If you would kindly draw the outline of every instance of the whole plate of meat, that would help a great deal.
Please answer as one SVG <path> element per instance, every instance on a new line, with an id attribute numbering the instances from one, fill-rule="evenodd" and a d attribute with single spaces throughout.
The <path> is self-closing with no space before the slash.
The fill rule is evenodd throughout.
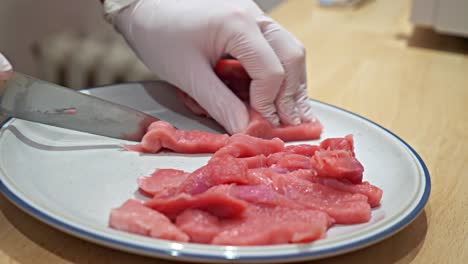
<path id="1" fill-rule="evenodd" d="M 140 82 L 93 88 L 83 92 L 144 111 L 165 120 L 153 123 L 140 143 L 108 138 L 11 118 L 2 124 L 0 138 L 0 188 L 6 197 L 23 210 L 44 222 L 67 233 L 98 244 L 143 255 L 174 260 L 200 262 L 292 262 L 324 258 L 363 248 L 389 237 L 407 226 L 423 209 L 430 194 L 430 176 L 424 162 L 412 148 L 395 134 L 365 118 L 328 104 L 310 100 L 316 119 L 293 127 L 272 127 L 253 111 L 248 129 L 243 133 L 228 136 L 212 119 L 192 113 L 196 104 L 188 107 L 179 101 L 185 96 L 172 89 L 157 88 L 154 82 Z M 181 124 L 192 126 L 191 130 L 176 129 Z"/>

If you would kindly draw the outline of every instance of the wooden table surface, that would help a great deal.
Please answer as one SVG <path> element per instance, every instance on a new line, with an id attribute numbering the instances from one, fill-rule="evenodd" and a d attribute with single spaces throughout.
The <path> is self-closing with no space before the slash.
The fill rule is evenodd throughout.
<path id="1" fill-rule="evenodd" d="M 468 48 L 468 39 L 438 35 L 429 30 L 414 29 L 409 22 L 409 1 L 400 0 L 386 1 L 371 1 L 352 9 L 319 9 L 312 0 L 286 2 L 271 12 L 272 16 L 301 40 L 306 47 L 310 95 L 315 98 L 345 108 L 369 118 L 396 133 L 416 149 L 425 161 L 431 174 L 433 188 L 427 206 L 412 224 L 394 236 L 375 245 L 352 253 L 320 261 L 315 263 L 467 263 L 468 255 Z M 50 227 L 24 213 L 0 195 L 0 263 L 167 263 L 171 262 L 133 255 L 95 245 L 65 234 Z"/>

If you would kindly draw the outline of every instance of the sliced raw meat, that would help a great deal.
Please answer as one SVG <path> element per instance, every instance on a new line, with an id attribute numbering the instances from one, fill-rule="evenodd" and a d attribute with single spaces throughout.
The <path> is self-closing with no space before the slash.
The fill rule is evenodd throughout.
<path id="1" fill-rule="evenodd" d="M 171 150 L 178 153 L 213 153 L 225 145 L 229 138 L 228 134 L 215 134 L 207 132 L 195 130 L 189 131 L 181 130 L 177 129 L 168 123 L 163 121 L 158 121 L 151 124 L 141 142 L 141 143 L 135 146 L 126 146 L 126 149 L 140 152 L 151 153 L 157 153 L 163 148 Z"/>
<path id="2" fill-rule="evenodd" d="M 353 136 L 351 135 L 347 135 L 343 138 L 330 138 L 326 139 L 320 143 L 320 148 L 327 150 L 345 150 L 351 152 L 353 157 L 354 157 L 354 147 Z"/>
<path id="3" fill-rule="evenodd" d="M 291 141 L 310 140 L 319 139 L 323 129 L 323 127 L 320 122 L 316 119 L 310 122 L 305 122 L 298 125 L 292 126 L 281 125 L 280 127 L 274 127 L 264 118 L 257 112 L 250 107 L 247 102 L 247 106 L 249 110 L 249 116 L 250 120 L 246 130 L 242 133 L 260 138 L 267 139 L 279 138 L 280 139 L 287 142 Z M 210 117 L 208 113 L 192 98 L 182 91 L 178 90 L 177 95 L 189 109 L 196 114 Z"/>
<path id="4" fill-rule="evenodd" d="M 311 140 L 315 139 L 319 139 L 323 129 L 323 127 L 320 122 L 316 120 L 309 122 L 305 122 L 295 126 L 288 126 L 272 127 L 272 125 L 258 113 L 254 110 L 250 108 L 250 122 L 247 128 L 244 133 L 252 136 L 266 139 L 279 138 L 286 142 L 292 141 Z"/>
<path id="5" fill-rule="evenodd" d="M 216 185 L 233 183 L 246 184 L 249 182 L 247 176 L 247 164 L 240 160 L 227 155 L 216 159 L 210 160 L 208 164 L 189 174 L 184 181 L 180 184 L 178 192 L 181 193 L 196 194 L 201 193 Z"/>
<path id="6" fill-rule="evenodd" d="M 287 152 L 298 154 L 310 157 L 312 157 L 316 151 L 320 150 L 320 147 L 316 145 L 300 144 L 296 145 L 292 145 L 286 146 L 284 151 Z"/>
<path id="7" fill-rule="evenodd" d="M 112 210 L 110 214 L 109 225 L 115 229 L 146 236 L 184 242 L 189 242 L 189 237 L 177 227 L 164 215 L 145 206 L 140 202 L 133 199 L 129 199 L 121 206 Z"/>
<path id="8" fill-rule="evenodd" d="M 332 219 L 325 213 L 316 210 L 304 209 L 299 210 L 281 207 L 264 207 L 251 205 L 247 209 L 243 218 L 223 222 L 223 231 L 213 238 L 212 243 L 220 245 L 264 245 L 294 243 L 304 243 L 313 241 L 324 237 L 327 229 L 332 223 Z"/>
<path id="9" fill-rule="evenodd" d="M 253 156 L 251 157 L 239 158 L 239 160 L 245 163 L 249 169 L 264 167 L 268 166 L 267 165 L 267 158 L 266 156 L 262 154 L 262 155 Z"/>
<path id="10" fill-rule="evenodd" d="M 350 193 L 361 194 L 367 196 L 369 205 L 372 207 L 378 206 L 382 197 L 383 191 L 379 188 L 373 185 L 368 182 L 364 182 L 356 184 L 332 178 L 321 177 L 317 177 L 317 173 L 313 170 L 308 170 L 302 169 L 300 170 L 296 170 L 288 173 L 288 175 L 303 179 L 312 182 L 322 184 L 337 190 Z"/>
<path id="11" fill-rule="evenodd" d="M 220 220 L 215 216 L 207 212 L 201 210 L 195 209 L 187 209 L 177 216 L 176 221 L 176 225 L 184 232 L 190 236 L 190 241 L 197 243 L 210 243 L 215 236 L 218 235 L 221 230 Z"/>
<path id="12" fill-rule="evenodd" d="M 258 184 L 264 185 L 283 195 L 287 198 L 307 208 L 324 211 L 336 220 L 339 224 L 362 223 L 370 220 L 370 208 L 367 197 L 359 193 L 352 193 L 339 190 L 317 183 L 306 180 L 293 173 L 279 173 L 271 168 L 260 168 L 258 169 L 253 169 L 248 172 L 249 181 L 251 185 Z M 310 173 L 306 170 L 300 170 L 302 174 Z"/>
<path id="13" fill-rule="evenodd" d="M 289 174 L 287 175 L 298 178 L 312 182 L 317 178 L 317 172 L 313 169 L 299 169 L 287 173 Z"/>
<path id="14" fill-rule="evenodd" d="M 277 153 L 273 153 L 267 156 L 267 166 L 271 166 L 277 164 L 279 160 L 283 159 L 283 158 L 290 153 L 286 152 L 275 152 Z"/>
<path id="15" fill-rule="evenodd" d="M 273 128 L 270 123 L 253 109 L 249 107 L 250 98 L 250 77 L 238 60 L 230 59 L 225 59 L 219 61 L 215 67 L 215 72 L 220 79 L 242 100 L 245 102 L 250 110 L 250 122 L 248 127 L 244 133 L 250 135 L 261 138 L 269 139 L 277 137 L 285 141 L 293 141 L 317 139 L 319 138 L 323 128 L 318 119 L 308 123 L 303 123 L 296 126 L 282 126 L 277 128 Z"/>
<path id="16" fill-rule="evenodd" d="M 166 198 L 154 198 L 150 201 L 146 202 L 145 205 L 165 214 L 173 220 L 178 214 L 187 209 L 200 209 L 209 212 L 218 217 L 240 217 L 247 206 L 246 202 L 230 195 L 229 190 L 230 185 L 217 185 L 202 193 L 193 196 L 185 193 L 182 193 L 172 197 Z"/>
<path id="17" fill-rule="evenodd" d="M 265 206 L 278 206 L 298 209 L 306 207 L 301 205 L 300 205 L 275 191 L 273 188 L 263 185 L 250 185 L 238 186 L 232 185 L 229 190 L 229 194 L 235 197 L 243 200 L 253 204 Z"/>
<path id="18" fill-rule="evenodd" d="M 367 196 L 369 205 L 372 207 L 375 207 L 379 205 L 382 197 L 383 191 L 379 188 L 373 185 L 368 182 L 363 182 L 359 184 L 353 184 L 330 178 L 314 177 L 314 181 L 321 184 L 325 185 L 338 190 L 353 193 L 358 193 Z"/>
<path id="19" fill-rule="evenodd" d="M 290 199 L 309 208 L 319 210 L 327 213 L 335 219 L 336 223 L 341 224 L 348 224 L 363 223 L 369 221 L 371 214 L 370 206 L 365 195 L 356 193 L 356 194 L 340 191 L 330 187 L 320 184 L 308 182 L 299 178 L 290 177 L 278 177 L 278 175 L 275 183 L 278 188 L 279 192 L 283 194 Z"/>
<path id="20" fill-rule="evenodd" d="M 149 177 L 140 177 L 138 180 L 138 185 L 141 191 L 145 194 L 151 196 L 159 196 L 159 197 L 172 195 L 177 191 L 180 185 L 187 177 L 189 173 L 180 170 L 172 169 L 158 169 Z"/>
<path id="21" fill-rule="evenodd" d="M 273 169 L 271 168 L 255 168 L 253 169 L 249 169 L 247 173 L 248 185 L 261 185 L 273 188 L 274 190 L 274 186 L 273 181 L 269 175 L 274 173 Z"/>
<path id="22" fill-rule="evenodd" d="M 362 180 L 364 168 L 355 155 L 352 134 L 342 138 L 332 138 L 322 141 L 319 146 L 303 144 L 285 147 L 283 141 L 277 138 L 270 140 L 263 139 L 243 134 L 238 134 L 226 139 L 207 164 L 190 173 L 173 169 L 158 169 L 149 177 L 141 177 L 138 181 L 141 191 L 153 197 L 150 201 L 143 203 L 131 200 L 119 208 L 113 209 L 108 224 L 113 228 L 144 235 L 179 241 L 224 245 L 260 245 L 310 242 L 324 237 L 327 229 L 333 224 L 353 224 L 369 222 L 371 215 L 371 207 L 379 206 L 382 196 L 382 190 Z M 177 134 L 176 129 L 163 123 L 155 123 L 151 130 L 172 130 L 171 135 Z M 160 142 L 177 142 L 160 137 L 159 149 L 168 147 Z M 198 139 L 193 138 L 178 145 L 188 146 Z"/>
<path id="23" fill-rule="evenodd" d="M 214 158 L 227 155 L 240 158 L 245 157 L 250 157 L 260 155 L 268 155 L 275 152 L 282 151 L 284 147 L 284 143 L 281 139 L 276 138 L 269 140 L 254 137 L 247 135 L 240 134 L 236 134 L 230 137 L 228 142 L 225 146 L 215 153 Z"/>
<path id="24" fill-rule="evenodd" d="M 243 133 L 253 136 L 266 139 L 279 138 L 285 141 L 311 140 L 320 138 L 323 128 L 320 122 L 316 119 L 310 122 L 303 123 L 295 126 L 286 126 L 274 127 L 265 119 L 252 108 L 250 106 L 250 85 L 251 79 L 239 61 L 231 59 L 223 59 L 218 62 L 214 70 L 217 75 L 231 90 L 236 95 L 245 103 L 250 112 L 250 122 L 247 128 Z M 210 116 L 196 101 L 180 89 L 177 93 L 179 98 L 191 110 L 196 114 Z"/>
<path id="25" fill-rule="evenodd" d="M 298 154 L 283 152 L 278 152 L 268 156 L 267 163 L 270 167 L 274 165 L 278 167 L 286 169 L 290 171 L 301 169 L 311 169 L 312 165 L 310 157 Z"/>
<path id="26" fill-rule="evenodd" d="M 363 175 L 364 168 L 362 165 L 354 156 L 350 151 L 342 150 L 323 150 L 315 152 L 315 153 L 311 160 L 313 168 L 315 169 L 320 177 L 328 177 L 340 179 L 344 179 L 348 180 L 352 183 L 361 183 Z"/>

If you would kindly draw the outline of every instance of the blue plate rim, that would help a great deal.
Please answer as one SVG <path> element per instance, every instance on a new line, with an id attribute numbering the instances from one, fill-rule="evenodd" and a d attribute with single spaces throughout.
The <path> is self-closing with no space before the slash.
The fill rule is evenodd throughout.
<path id="1" fill-rule="evenodd" d="M 368 122 L 382 129 L 389 134 L 405 145 L 416 158 L 418 162 L 423 169 L 425 180 L 424 192 L 415 208 L 411 212 L 398 222 L 386 229 L 369 237 L 345 244 L 328 248 L 310 251 L 270 256 L 255 255 L 249 256 L 242 256 L 236 255 L 232 257 L 181 252 L 173 249 L 158 249 L 121 241 L 96 234 L 92 232 L 66 223 L 35 208 L 30 204 L 16 195 L 0 180 L 0 191 L 13 203 L 27 213 L 43 222 L 68 233 L 99 244 L 137 253 L 141 253 L 148 256 L 158 256 L 164 258 L 174 258 L 174 251 L 177 251 L 177 256 L 186 259 L 220 261 L 279 261 L 283 260 L 290 261 L 298 261 L 318 258 L 341 254 L 360 249 L 376 243 L 396 233 L 407 226 L 421 213 L 428 201 L 431 190 L 431 183 L 429 170 L 421 157 L 409 144 L 396 134 L 384 127 L 369 119 L 340 107 L 314 99 L 310 100 L 336 109 L 345 112 Z M 103 85 L 80 90 L 82 91 L 115 87 L 115 85 Z M 0 129 L 13 118 L 9 117 L 0 124 Z M 142 82 L 128 82 L 120 84 L 121 85 L 136 83 L 152 82 L 150 81 Z"/>

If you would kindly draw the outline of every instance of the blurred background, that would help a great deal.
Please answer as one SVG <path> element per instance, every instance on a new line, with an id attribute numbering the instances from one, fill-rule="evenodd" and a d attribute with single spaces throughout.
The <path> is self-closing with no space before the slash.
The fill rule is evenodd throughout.
<path id="1" fill-rule="evenodd" d="M 0 0 L 0 50 L 10 59 L 16 70 L 76 89 L 86 87 L 128 81 L 145 80 L 157 78 L 151 73 L 139 61 L 120 36 L 102 17 L 102 8 L 98 0 L 77 1 L 73 0 Z M 468 1 L 462 0 L 414 0 L 407 3 L 410 7 L 410 11 L 404 19 L 410 21 L 414 25 L 435 31 L 439 34 L 448 34 L 454 36 L 468 36 Z M 377 1 L 318 0 L 313 2 L 322 8 L 352 5 L 357 9 L 334 17 L 345 27 L 358 20 L 349 15 L 365 5 L 370 5 L 386 7 Z M 268 13 L 284 1 L 276 0 L 257 0 L 258 5 Z M 329 21 L 325 19 L 322 27 L 327 28 Z M 388 13 L 401 11 L 389 9 Z M 371 27 L 374 21 L 367 20 Z M 367 12 L 367 16 L 372 17 L 372 13 Z M 397 37 L 405 38 L 404 33 Z M 394 6 L 400 9 L 400 4 Z M 379 17 L 374 23 L 379 23 Z"/>
<path id="2" fill-rule="evenodd" d="M 148 80 L 158 78 L 150 72 L 137 58 L 119 34 L 103 19 L 102 6 L 98 0 L 77 1 L 73 0 L 0 0 L 0 50 L 11 62 L 16 70 L 75 89 L 86 87 L 127 81 Z M 257 2 L 262 9 L 268 12 L 282 1 L 278 0 L 261 0 Z"/>

